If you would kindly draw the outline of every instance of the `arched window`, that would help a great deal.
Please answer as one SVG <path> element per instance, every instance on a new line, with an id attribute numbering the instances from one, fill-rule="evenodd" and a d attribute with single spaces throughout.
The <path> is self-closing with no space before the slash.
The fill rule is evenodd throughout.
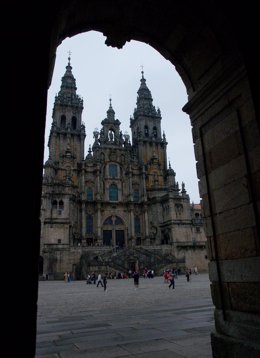
<path id="1" fill-rule="evenodd" d="M 115 219 L 115 225 L 124 225 L 124 223 L 122 219 L 120 217 L 116 216 Z"/>
<path id="2" fill-rule="evenodd" d="M 140 197 L 139 194 L 139 190 L 134 190 L 132 195 L 133 197 L 133 201 L 135 202 L 139 202 Z"/>
<path id="3" fill-rule="evenodd" d="M 153 134 L 154 138 L 157 138 L 157 128 L 155 125 L 153 128 Z"/>
<path id="4" fill-rule="evenodd" d="M 114 178 L 118 176 L 118 168 L 116 164 L 109 164 L 109 177 L 110 177 Z"/>
<path id="5" fill-rule="evenodd" d="M 115 135 L 113 130 L 111 128 L 108 133 L 109 139 L 110 141 L 114 141 Z"/>
<path id="6" fill-rule="evenodd" d="M 147 125 L 145 125 L 144 128 L 144 133 L 145 137 L 149 137 L 149 129 Z"/>
<path id="7" fill-rule="evenodd" d="M 60 200 L 59 203 L 59 208 L 60 210 L 64 210 L 64 204 L 63 200 Z"/>
<path id="8" fill-rule="evenodd" d="M 112 216 L 109 217 L 104 221 L 103 225 L 113 225 L 113 223 Z"/>
<path id="9" fill-rule="evenodd" d="M 137 216 L 136 215 L 134 219 L 134 223 L 135 233 L 136 235 L 141 233 L 141 231 L 140 218 Z"/>
<path id="10" fill-rule="evenodd" d="M 109 188 L 109 200 L 112 201 L 118 201 L 118 189 L 116 184 L 111 184 Z"/>
<path id="11" fill-rule="evenodd" d="M 60 127 L 63 129 L 67 128 L 66 127 L 66 116 L 64 115 L 61 116 Z"/>
<path id="12" fill-rule="evenodd" d="M 73 115 L 71 124 L 72 130 L 76 130 L 77 126 L 77 118 L 74 116 Z"/>
<path id="13" fill-rule="evenodd" d="M 86 234 L 92 234 L 93 232 L 93 216 L 91 215 L 87 215 L 86 220 Z"/>
<path id="14" fill-rule="evenodd" d="M 88 187 L 86 191 L 86 197 L 88 201 L 93 201 L 93 192 L 92 188 Z"/>
<path id="15" fill-rule="evenodd" d="M 57 200 L 53 200 L 52 203 L 52 207 L 53 209 L 57 209 L 58 205 L 58 204 Z"/>

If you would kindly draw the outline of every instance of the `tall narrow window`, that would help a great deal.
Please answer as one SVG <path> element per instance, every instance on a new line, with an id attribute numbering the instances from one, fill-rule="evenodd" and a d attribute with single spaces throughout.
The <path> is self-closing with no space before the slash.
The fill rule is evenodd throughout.
<path id="1" fill-rule="evenodd" d="M 72 130 L 76 130 L 77 126 L 77 118 L 74 116 L 73 115 L 71 124 Z"/>
<path id="2" fill-rule="evenodd" d="M 93 201 L 93 192 L 92 188 L 88 187 L 86 191 L 86 196 L 88 201 Z"/>
<path id="3" fill-rule="evenodd" d="M 153 134 L 154 138 L 157 138 L 157 128 L 155 125 L 153 128 Z"/>
<path id="4" fill-rule="evenodd" d="M 93 216 L 91 215 L 87 215 L 86 220 L 86 234 L 92 234 L 93 232 Z"/>
<path id="5" fill-rule="evenodd" d="M 110 177 L 114 178 L 118 176 L 118 168 L 116 164 L 109 164 L 109 177 Z"/>
<path id="6" fill-rule="evenodd" d="M 53 209 L 57 209 L 58 205 L 58 204 L 57 200 L 53 200 L 52 203 L 52 207 Z"/>
<path id="7" fill-rule="evenodd" d="M 66 127 L 66 116 L 64 115 L 61 116 L 60 127 L 63 129 L 67 128 Z"/>
<path id="8" fill-rule="evenodd" d="M 59 203 L 59 208 L 60 210 L 64 210 L 64 204 L 63 200 L 60 200 Z"/>
<path id="9" fill-rule="evenodd" d="M 139 202 L 140 197 L 139 196 L 139 190 L 134 190 L 132 196 L 133 194 L 133 201 L 135 202 Z"/>
<path id="10" fill-rule="evenodd" d="M 138 216 L 135 216 L 134 221 L 135 234 L 140 234 L 141 230 L 140 219 Z"/>
<path id="11" fill-rule="evenodd" d="M 145 137 L 149 137 L 149 129 L 147 125 L 145 125 L 144 128 L 144 133 Z"/>
<path id="12" fill-rule="evenodd" d="M 109 200 L 112 201 L 118 201 L 118 189 L 116 184 L 111 184 L 109 188 Z"/>

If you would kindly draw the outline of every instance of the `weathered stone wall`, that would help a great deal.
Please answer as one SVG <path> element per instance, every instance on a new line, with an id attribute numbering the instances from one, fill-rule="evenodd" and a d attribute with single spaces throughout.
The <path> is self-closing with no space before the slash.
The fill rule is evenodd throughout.
<path id="1" fill-rule="evenodd" d="M 259 247 L 257 223 L 259 219 L 258 209 L 259 187 L 257 181 L 260 165 L 259 155 L 260 141 L 244 68 L 236 63 L 236 67 L 230 64 L 229 69 L 220 74 L 219 88 L 214 80 L 214 89 L 209 85 L 203 97 L 198 95 L 196 111 L 192 104 L 196 97 L 189 103 L 193 130 L 193 136 L 195 143 L 195 155 L 198 162 L 197 168 L 200 181 L 200 193 L 202 197 L 208 242 L 209 266 L 213 302 L 216 307 L 215 317 L 217 334 L 212 334 L 213 357 L 232 357 L 236 355 L 241 358 L 248 348 L 252 357 L 256 357 L 257 346 L 258 342 L 257 338 L 256 325 L 260 311 L 260 274 Z M 241 341 L 244 331 L 247 331 L 247 349 Z M 220 92 L 224 85 L 228 92 Z M 227 334 L 230 338 L 226 339 Z"/>

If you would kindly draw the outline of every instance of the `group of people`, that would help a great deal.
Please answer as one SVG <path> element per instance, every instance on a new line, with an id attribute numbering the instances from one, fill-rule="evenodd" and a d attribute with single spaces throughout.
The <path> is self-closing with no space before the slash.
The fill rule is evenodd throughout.
<path id="1" fill-rule="evenodd" d="M 95 284 L 98 288 L 100 284 L 104 289 L 105 292 L 107 288 L 107 273 L 106 273 L 102 276 L 100 272 L 97 277 L 94 271 L 91 275 L 89 273 L 87 276 L 86 280 L 86 284 Z"/>
<path id="2" fill-rule="evenodd" d="M 169 283 L 169 288 L 175 289 L 175 280 L 181 272 L 180 269 L 176 269 L 172 268 L 174 269 L 169 269 L 165 270 L 163 274 L 164 280 L 165 283 Z M 192 268 L 194 269 L 186 269 L 184 273 L 187 281 L 188 283 L 190 280 L 191 275 L 193 272 L 196 276 L 198 274 L 198 270 L 197 267 Z"/>
<path id="3" fill-rule="evenodd" d="M 67 272 L 65 272 L 64 275 L 64 281 L 66 282 L 70 282 L 75 280 L 75 273 Z"/>
<path id="4" fill-rule="evenodd" d="M 169 283 L 169 288 L 170 288 L 174 289 L 175 287 L 175 278 L 179 277 L 178 276 L 178 271 L 175 269 L 168 269 L 170 270 L 165 270 L 163 274 L 164 280 L 165 283 Z"/>
<path id="5" fill-rule="evenodd" d="M 107 289 L 107 283 L 108 275 L 106 272 L 103 276 L 100 272 L 97 277 L 94 271 L 91 275 L 89 274 L 87 275 L 86 280 L 86 284 L 95 284 L 98 288 L 100 284 L 104 289 L 105 292 Z M 134 280 L 134 284 L 135 288 L 138 288 L 139 286 L 139 278 L 140 276 L 138 271 L 134 271 L 131 276 Z"/>
<path id="6" fill-rule="evenodd" d="M 132 277 L 134 280 L 134 286 L 136 290 L 139 286 L 139 281 L 140 275 L 138 271 L 136 270 L 133 272 L 129 270 L 129 276 L 112 276 L 107 273 L 103 275 L 100 273 L 96 276 L 95 272 L 88 274 L 86 280 L 86 284 L 95 284 L 97 288 L 100 284 L 104 289 L 105 292 L 107 289 L 107 279 L 110 278 L 125 278 Z M 164 282 L 168 283 L 168 287 L 174 289 L 175 287 L 175 279 L 177 279 L 179 274 L 180 274 L 180 270 L 173 268 L 174 269 L 169 269 L 165 270 L 163 274 Z M 198 270 L 196 266 L 193 271 L 190 269 L 186 269 L 185 271 L 185 275 L 188 283 L 190 280 L 190 276 L 193 272 L 194 274 L 198 274 Z M 154 274 L 153 270 L 149 270 L 145 269 L 144 272 L 143 277 L 153 278 Z"/>

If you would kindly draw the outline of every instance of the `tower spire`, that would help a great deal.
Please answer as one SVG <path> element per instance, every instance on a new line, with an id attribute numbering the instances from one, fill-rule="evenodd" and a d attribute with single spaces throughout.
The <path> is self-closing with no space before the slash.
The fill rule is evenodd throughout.
<path id="1" fill-rule="evenodd" d="M 139 88 L 137 92 L 138 93 L 137 102 L 137 106 L 134 112 L 134 119 L 135 119 L 140 116 L 144 115 L 146 116 L 161 117 L 160 114 L 155 108 L 153 104 L 153 99 L 150 91 L 148 87 L 147 88 L 146 80 L 144 76 L 143 64 L 141 67 L 141 77 L 140 81 L 141 83 Z"/>
<path id="2" fill-rule="evenodd" d="M 110 95 L 109 100 L 109 108 L 107 112 L 107 119 L 112 122 L 115 120 L 115 112 L 112 106 L 112 100 Z"/>
<path id="3" fill-rule="evenodd" d="M 68 53 L 69 57 L 68 58 L 68 65 L 70 66 L 71 55 L 71 51 L 69 49 Z"/>
<path id="4" fill-rule="evenodd" d="M 55 98 L 55 102 L 54 105 L 58 104 L 60 105 L 71 106 L 83 109 L 83 102 L 82 98 L 79 97 L 76 92 L 77 91 L 76 82 L 72 72 L 71 59 L 71 53 L 69 50 L 68 62 L 65 73 L 61 80 L 61 85 L 60 90 L 58 94 Z"/>
<path id="5" fill-rule="evenodd" d="M 144 69 L 143 71 L 144 67 L 145 66 L 141 65 L 141 69 L 142 79 L 144 79 Z"/>

